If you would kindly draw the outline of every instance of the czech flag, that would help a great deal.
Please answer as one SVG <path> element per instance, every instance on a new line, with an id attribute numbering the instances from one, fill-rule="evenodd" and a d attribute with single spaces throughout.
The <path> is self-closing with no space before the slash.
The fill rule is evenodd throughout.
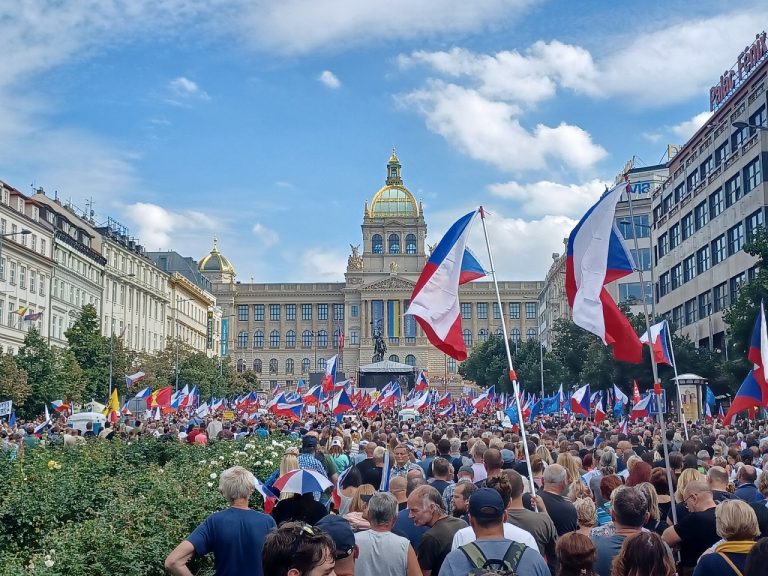
<path id="1" fill-rule="evenodd" d="M 416 398 L 415 397 L 413 404 L 413 408 L 420 412 L 424 411 L 429 406 L 428 402 L 430 394 L 428 391 Z"/>
<path id="2" fill-rule="evenodd" d="M 146 387 L 135 395 L 133 399 L 146 399 L 150 397 L 152 393 L 152 389 L 148 387 Z"/>
<path id="3" fill-rule="evenodd" d="M 473 219 L 480 212 L 476 210 L 467 214 L 453 224 L 432 252 L 415 285 L 406 314 L 413 315 L 433 345 L 452 358 L 462 362 L 468 357 L 462 334 L 459 298 L 459 285 L 486 275 L 476 258 L 465 250 Z"/>
<path id="4" fill-rule="evenodd" d="M 445 417 L 450 416 L 454 413 L 456 409 L 455 404 L 451 404 L 450 406 L 438 413 L 440 417 Z"/>
<path id="5" fill-rule="evenodd" d="M 379 413 L 380 409 L 378 402 L 373 404 L 372 405 L 365 413 L 366 418 L 373 418 Z"/>
<path id="6" fill-rule="evenodd" d="M 428 389 L 429 383 L 425 376 L 423 371 L 420 371 L 415 383 L 415 390 L 420 392 Z"/>
<path id="7" fill-rule="evenodd" d="M 336 366 L 338 355 L 335 355 L 327 361 L 322 383 L 322 388 L 323 392 L 333 392 L 336 378 Z"/>
<path id="8" fill-rule="evenodd" d="M 448 392 L 438 399 L 436 403 L 437 407 L 445 407 L 452 403 L 452 397 L 451 392 Z"/>
<path id="9" fill-rule="evenodd" d="M 662 321 L 650 327 L 650 337 L 647 330 L 640 338 L 641 342 L 650 346 L 657 363 L 662 364 L 666 364 L 671 366 L 674 364 L 669 350 L 668 341 L 668 333 L 667 320 Z"/>
<path id="10" fill-rule="evenodd" d="M 631 417 L 634 419 L 647 417 L 649 414 L 649 405 L 653 394 L 648 394 L 639 402 L 633 405 L 631 413 Z"/>
<path id="11" fill-rule="evenodd" d="M 590 414 L 590 385 L 588 384 L 576 390 L 571 397 L 571 409 L 574 414 L 581 414 L 588 418 Z"/>
<path id="12" fill-rule="evenodd" d="M 640 394 L 638 385 L 636 380 L 633 380 L 633 404 L 638 404 L 641 400 L 641 396 Z"/>
<path id="13" fill-rule="evenodd" d="M 625 418 L 623 422 L 620 427 L 619 432 L 628 435 L 629 433 L 628 419 Z"/>
<path id="14" fill-rule="evenodd" d="M 604 195 L 585 215 L 570 234 L 567 246 L 566 275 L 566 289 L 574 323 L 600 337 L 605 344 L 613 347 L 614 359 L 637 364 L 642 361 L 642 344 L 628 320 L 619 309 L 604 286 L 633 272 L 634 262 L 630 253 L 625 247 L 620 233 L 615 223 L 615 208 L 624 190 L 628 189 L 628 185 L 618 185 Z"/>
<path id="15" fill-rule="evenodd" d="M 279 403 L 272 407 L 271 412 L 276 415 L 290 418 L 292 420 L 297 420 L 301 417 L 301 413 L 304 406 L 302 402 L 290 404 L 286 403 Z"/>
<path id="16" fill-rule="evenodd" d="M 762 406 L 768 406 L 768 383 L 765 370 L 768 363 L 768 332 L 766 324 L 764 305 L 761 301 L 760 312 L 756 320 L 748 353 L 748 360 L 754 364 L 754 378 L 760 387 L 762 399 Z"/>
<path id="17" fill-rule="evenodd" d="M 255 487 L 258 492 L 262 495 L 264 502 L 264 510 L 266 514 L 271 514 L 274 507 L 278 500 L 277 495 L 273 492 L 256 477 L 255 478 Z"/>
<path id="18" fill-rule="evenodd" d="M 129 387 L 140 380 L 145 377 L 145 372 L 140 371 L 125 377 L 126 386 Z"/>
<path id="19" fill-rule="evenodd" d="M 51 402 L 51 406 L 52 406 L 55 412 L 62 413 L 68 416 L 71 411 L 71 407 L 69 403 L 65 400 L 55 400 Z"/>
<path id="20" fill-rule="evenodd" d="M 306 394 L 302 396 L 305 404 L 310 405 L 318 405 L 320 402 L 322 393 L 320 385 L 316 385 L 309 390 Z"/>
<path id="21" fill-rule="evenodd" d="M 347 390 L 341 390 L 334 399 L 334 403 L 333 414 L 336 415 L 342 414 L 351 410 L 354 408 L 353 404 L 346 391 Z"/>
<path id="22" fill-rule="evenodd" d="M 709 404 L 705 402 L 705 419 L 708 424 L 714 423 L 713 422 L 713 417 L 711 413 L 711 409 Z"/>
<path id="23" fill-rule="evenodd" d="M 754 370 L 751 370 L 741 385 L 729 408 L 727 413 L 724 418 L 724 423 L 732 423 L 738 413 L 744 411 L 752 409 L 763 405 L 764 399 L 761 388 L 755 377 Z"/>
<path id="24" fill-rule="evenodd" d="M 602 397 L 597 403 L 595 407 L 594 423 L 598 425 L 605 420 L 606 414 L 603 408 L 603 402 Z"/>

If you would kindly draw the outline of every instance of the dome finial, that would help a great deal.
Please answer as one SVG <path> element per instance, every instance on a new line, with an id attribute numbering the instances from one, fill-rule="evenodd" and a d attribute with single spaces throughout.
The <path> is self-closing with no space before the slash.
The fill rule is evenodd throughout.
<path id="1" fill-rule="evenodd" d="M 216 235 L 214 235 L 213 238 L 213 251 L 218 251 L 218 239 Z"/>
<path id="2" fill-rule="evenodd" d="M 390 164 L 395 164 L 399 163 L 399 159 L 398 159 L 395 146 L 393 146 L 392 149 L 392 153 L 388 162 Z"/>

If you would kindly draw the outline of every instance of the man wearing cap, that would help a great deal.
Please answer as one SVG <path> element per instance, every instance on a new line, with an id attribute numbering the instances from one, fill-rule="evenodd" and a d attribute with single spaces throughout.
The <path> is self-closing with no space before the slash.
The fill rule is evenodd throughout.
<path id="1" fill-rule="evenodd" d="M 320 529 L 327 533 L 336 544 L 334 573 L 338 576 L 354 576 L 356 571 L 355 568 L 355 562 L 358 555 L 358 549 L 355 540 L 355 535 L 349 523 L 343 517 L 336 515 L 327 515 L 315 524 L 315 527 Z"/>
<path id="2" fill-rule="evenodd" d="M 501 494 L 493 488 L 480 488 L 470 498 L 469 507 L 471 528 L 476 536 L 474 544 L 479 548 L 486 560 L 502 560 L 513 545 L 523 551 L 513 555 L 517 558 L 515 573 L 536 576 L 550 576 L 550 572 L 542 557 L 535 548 L 524 546 L 505 538 L 505 530 L 506 511 Z M 465 551 L 461 547 L 450 552 L 446 557 L 439 572 L 439 576 L 464 576 L 476 568 Z"/>

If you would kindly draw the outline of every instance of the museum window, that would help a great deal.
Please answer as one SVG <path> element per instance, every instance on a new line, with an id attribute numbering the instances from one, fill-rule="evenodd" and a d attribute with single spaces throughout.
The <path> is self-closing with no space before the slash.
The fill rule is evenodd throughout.
<path id="1" fill-rule="evenodd" d="M 277 374 L 278 370 L 278 360 L 275 358 L 273 358 L 269 360 L 269 370 L 270 374 Z"/>
<path id="2" fill-rule="evenodd" d="M 374 234 L 372 237 L 372 254 L 383 254 L 383 240 L 382 236 L 378 234 Z"/>
<path id="3" fill-rule="evenodd" d="M 279 321 L 280 319 L 280 305 L 278 304 L 270 304 L 270 321 Z"/>
<path id="4" fill-rule="evenodd" d="M 511 330 L 510 334 L 510 338 L 512 342 L 519 342 L 520 340 L 521 334 L 519 329 L 515 328 Z"/>
<path id="5" fill-rule="evenodd" d="M 497 327 L 494 334 L 498 337 L 503 337 L 504 333 L 502 328 L 501 327 Z"/>
<path id="6" fill-rule="evenodd" d="M 317 337 L 317 346 L 320 348 L 327 348 L 328 344 L 328 333 L 324 330 L 319 330 Z"/>
<path id="7" fill-rule="evenodd" d="M 308 373 L 311 365 L 311 362 L 309 358 L 304 358 L 303 360 L 302 358 L 301 370 L 303 374 L 304 374 Z"/>
<path id="8" fill-rule="evenodd" d="M 359 307 L 360 306 L 352 304 L 354 305 L 350 305 L 350 313 L 352 318 L 356 318 L 359 317 Z"/>
<path id="9" fill-rule="evenodd" d="M 404 363 L 414 367 L 416 366 L 416 359 L 415 355 L 411 354 L 407 354 L 405 358 Z"/>
<path id="10" fill-rule="evenodd" d="M 289 348 L 295 348 L 296 344 L 296 332 L 292 330 L 289 330 L 286 334 L 286 347 Z"/>
<path id="11" fill-rule="evenodd" d="M 261 374 L 263 370 L 262 365 L 262 361 L 259 359 L 255 359 L 253 362 L 253 371 L 258 374 Z"/>
<path id="12" fill-rule="evenodd" d="M 478 319 L 487 320 L 488 318 L 488 303 L 477 303 L 477 311 Z"/>
<path id="13" fill-rule="evenodd" d="M 393 362 L 398 363 L 400 362 L 399 357 L 397 354 L 393 354 L 389 356 L 389 361 Z"/>
<path id="14" fill-rule="evenodd" d="M 238 335 L 238 348 L 239 348 L 243 349 L 247 347 L 248 339 L 248 332 L 246 331 L 240 331 Z"/>
<path id="15" fill-rule="evenodd" d="M 288 374 L 293 374 L 294 372 L 294 360 L 290 358 L 287 358 L 285 362 L 285 373 Z"/>
<path id="16" fill-rule="evenodd" d="M 405 242 L 406 250 L 406 254 L 412 255 L 417 253 L 417 242 L 415 234 L 407 234 Z"/>
<path id="17" fill-rule="evenodd" d="M 237 368 L 236 368 L 238 373 L 244 373 L 246 364 L 244 359 L 238 359 L 237 364 Z"/>
<path id="18" fill-rule="evenodd" d="M 241 321 L 248 321 L 248 306 L 246 305 L 238 305 L 238 320 Z"/>
<path id="19" fill-rule="evenodd" d="M 259 330 L 254 331 L 253 347 L 256 348 L 263 348 L 264 344 L 264 335 L 263 331 Z"/>
<path id="20" fill-rule="evenodd" d="M 333 341 L 332 345 L 334 349 L 336 349 L 340 348 L 340 339 L 342 332 L 341 328 L 337 327 L 333 332 Z"/>
<path id="21" fill-rule="evenodd" d="M 317 363 L 317 368 L 315 368 L 319 371 L 325 371 L 325 370 L 327 366 L 327 360 L 324 358 L 318 358 Z"/>
<path id="22" fill-rule="evenodd" d="M 296 305 L 294 304 L 286 304 L 285 306 L 285 310 L 286 320 L 291 321 L 295 321 L 296 319 Z"/>
<path id="23" fill-rule="evenodd" d="M 457 369 L 457 363 L 455 359 L 453 358 L 448 358 L 447 361 L 447 371 L 452 374 L 456 373 Z"/>
<path id="24" fill-rule="evenodd" d="M 302 334 L 302 347 L 307 348 L 308 348 L 312 346 L 312 341 L 313 335 L 311 331 L 307 330 L 305 330 Z"/>
<path id="25" fill-rule="evenodd" d="M 472 319 L 472 303 L 460 303 L 461 317 L 463 319 Z"/>
<path id="26" fill-rule="evenodd" d="M 400 254 L 400 238 L 398 234 L 389 234 L 388 241 L 388 252 L 391 254 Z"/>
<path id="27" fill-rule="evenodd" d="M 310 304 L 303 304 L 301 305 L 302 315 L 302 320 L 305 321 L 312 320 L 312 305 Z"/>
<path id="28" fill-rule="evenodd" d="M 334 320 L 339 321 L 345 320 L 344 319 L 344 305 L 342 304 L 333 304 L 333 312 Z"/>
<path id="29" fill-rule="evenodd" d="M 533 303 L 525 303 L 526 313 L 526 319 L 537 319 L 537 305 L 534 301 Z"/>
<path id="30" fill-rule="evenodd" d="M 270 347 L 273 348 L 278 348 L 280 344 L 280 335 L 279 331 L 275 330 L 273 330 L 270 334 Z"/>
<path id="31" fill-rule="evenodd" d="M 254 316 L 254 321 L 264 321 L 265 308 L 265 304 L 255 304 L 253 308 Z"/>
<path id="32" fill-rule="evenodd" d="M 483 328 L 479 330 L 478 335 L 478 340 L 481 344 L 482 343 L 486 342 L 488 339 L 488 330 Z"/>
<path id="33" fill-rule="evenodd" d="M 317 304 L 317 316 L 318 320 L 324 321 L 328 321 L 328 304 Z"/>
<path id="34" fill-rule="evenodd" d="M 514 301 L 513 303 L 509 303 L 510 319 L 520 319 L 520 303 L 516 303 Z"/>
<path id="35" fill-rule="evenodd" d="M 493 319 L 497 320 L 501 318 L 501 310 L 499 306 L 498 302 L 494 302 L 493 305 Z"/>
<path id="36" fill-rule="evenodd" d="M 537 333 L 536 329 L 532 328 L 529 328 L 526 332 L 527 339 L 529 340 L 533 340 L 537 339 Z"/>
<path id="37" fill-rule="evenodd" d="M 350 344 L 355 345 L 359 344 L 359 334 L 357 330 L 351 330 L 350 333 Z"/>
<path id="38" fill-rule="evenodd" d="M 463 339 L 464 343 L 467 347 L 472 346 L 472 334 L 471 330 L 467 329 L 462 330 Z"/>

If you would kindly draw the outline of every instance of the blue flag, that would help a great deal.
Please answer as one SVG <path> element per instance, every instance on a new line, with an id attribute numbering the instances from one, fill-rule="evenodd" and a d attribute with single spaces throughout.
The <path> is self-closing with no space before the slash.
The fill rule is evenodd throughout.
<path id="1" fill-rule="evenodd" d="M 533 423 L 535 417 L 539 415 L 542 411 L 542 405 L 543 403 L 541 399 L 536 402 L 532 406 L 529 418 L 530 423 Z"/>
<path id="2" fill-rule="evenodd" d="M 717 401 L 713 392 L 710 387 L 705 387 L 706 392 L 705 393 L 706 403 L 711 406 L 713 407 L 716 405 Z"/>
<path id="3" fill-rule="evenodd" d="M 15 411 L 12 411 L 11 416 L 10 414 L 8 425 L 12 428 L 16 426 L 16 418 Z"/>

